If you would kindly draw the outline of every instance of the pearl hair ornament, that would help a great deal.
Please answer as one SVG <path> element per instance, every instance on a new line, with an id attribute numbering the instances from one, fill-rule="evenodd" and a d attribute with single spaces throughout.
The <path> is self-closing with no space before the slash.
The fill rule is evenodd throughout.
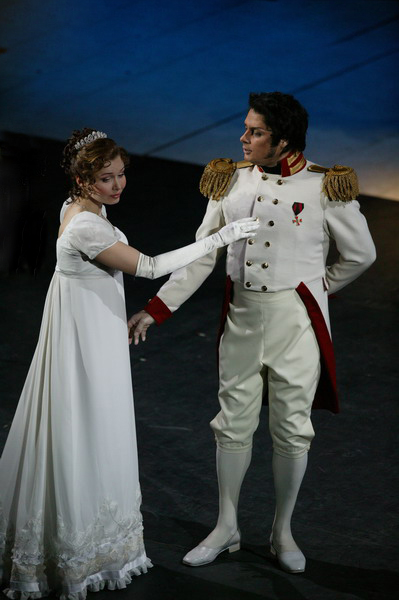
<path id="1" fill-rule="evenodd" d="M 91 143 L 98 139 L 105 138 L 107 138 L 107 134 L 103 132 L 97 131 L 93 131 L 93 132 L 77 142 L 74 146 L 74 147 L 77 151 L 86 145 Z"/>

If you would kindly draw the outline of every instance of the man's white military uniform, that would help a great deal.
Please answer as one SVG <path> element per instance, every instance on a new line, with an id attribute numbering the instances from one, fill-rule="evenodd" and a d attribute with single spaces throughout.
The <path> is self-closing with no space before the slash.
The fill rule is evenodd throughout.
<path id="1" fill-rule="evenodd" d="M 282 160 L 282 176 L 266 173 L 254 166 L 236 170 L 225 195 L 218 201 L 210 200 L 202 223 L 197 232 L 197 239 L 207 236 L 231 221 L 250 216 L 258 217 L 261 226 L 254 238 L 233 243 L 227 249 L 226 270 L 234 289 L 220 346 L 220 397 L 221 411 L 211 423 L 219 446 L 227 452 L 243 451 L 251 446 L 253 433 L 257 427 L 264 383 L 268 380 L 270 427 L 275 452 L 285 456 L 299 457 L 306 452 L 314 434 L 310 419 L 310 411 L 320 375 L 319 348 L 308 312 L 297 290 L 299 285 L 313 296 L 324 318 L 326 331 L 330 332 L 327 293 L 336 292 L 359 276 L 375 260 L 375 249 L 364 217 L 357 201 L 330 201 L 322 191 L 323 175 L 306 169 L 313 163 L 306 161 L 300 152 Z M 145 309 L 159 323 L 174 311 L 197 290 L 213 269 L 222 251 L 218 250 L 175 272 Z M 337 262 L 329 267 L 325 266 L 331 238 L 335 240 L 339 255 Z"/>

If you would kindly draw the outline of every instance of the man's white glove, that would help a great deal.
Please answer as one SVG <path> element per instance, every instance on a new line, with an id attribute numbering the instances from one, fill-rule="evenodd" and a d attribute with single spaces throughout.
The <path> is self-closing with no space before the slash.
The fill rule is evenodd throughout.
<path id="1" fill-rule="evenodd" d="M 149 257 L 140 253 L 136 272 L 136 276 L 154 279 L 170 273 L 189 264 L 215 250 L 229 244 L 244 238 L 254 237 L 259 226 L 259 222 L 253 217 L 248 217 L 232 222 L 223 227 L 217 232 L 190 245 L 153 257 Z"/>

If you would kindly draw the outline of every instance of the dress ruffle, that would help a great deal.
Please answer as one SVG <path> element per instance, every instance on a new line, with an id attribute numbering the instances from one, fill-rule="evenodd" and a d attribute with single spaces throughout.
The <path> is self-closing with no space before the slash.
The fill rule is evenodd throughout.
<path id="1" fill-rule="evenodd" d="M 6 596 L 12 600 L 35 600 L 43 597 L 42 593 L 40 592 L 24 592 L 8 589 L 10 588 L 6 588 L 2 591 Z"/>
<path id="2" fill-rule="evenodd" d="M 110 591 L 124 589 L 132 582 L 132 578 L 148 572 L 148 569 L 154 567 L 151 561 L 147 556 L 141 565 L 130 569 L 122 576 L 118 578 L 102 578 L 102 574 L 98 573 L 88 578 L 88 580 L 95 579 L 92 583 L 83 584 L 82 590 L 74 592 L 69 592 L 65 591 L 56 593 L 60 600 L 86 600 L 87 596 L 87 591 L 92 592 L 102 591 L 106 588 Z M 13 590 L 9 588 L 4 588 L 3 593 L 11 600 L 38 600 L 49 595 L 52 591 L 48 590 L 43 592 L 34 592 Z"/>

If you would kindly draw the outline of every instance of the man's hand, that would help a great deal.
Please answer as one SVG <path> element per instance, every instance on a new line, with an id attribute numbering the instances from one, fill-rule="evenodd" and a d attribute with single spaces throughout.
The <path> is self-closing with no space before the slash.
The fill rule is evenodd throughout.
<path id="1" fill-rule="evenodd" d="M 129 344 L 131 344 L 134 337 L 134 344 L 138 346 L 140 335 L 143 342 L 146 340 L 146 334 L 147 330 L 155 321 L 146 311 L 142 310 L 131 317 L 128 322 L 129 340 Z"/>

